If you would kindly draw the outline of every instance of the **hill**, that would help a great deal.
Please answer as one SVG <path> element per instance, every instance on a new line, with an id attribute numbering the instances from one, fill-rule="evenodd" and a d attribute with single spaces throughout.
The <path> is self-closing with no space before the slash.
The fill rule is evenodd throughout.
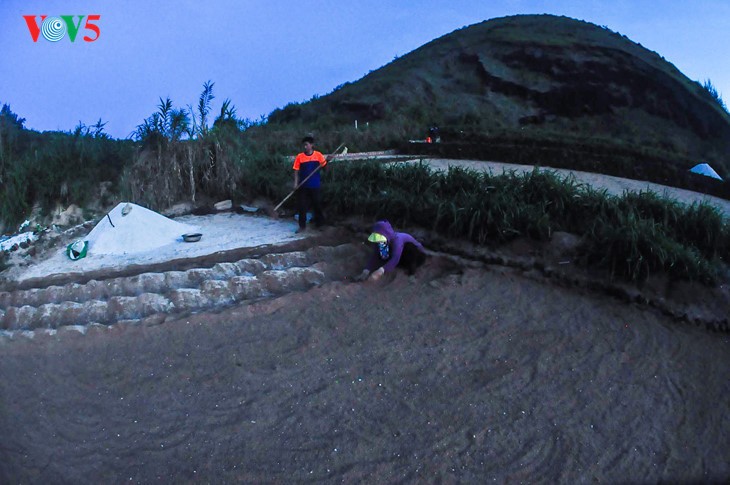
<path id="1" fill-rule="evenodd" d="M 710 163 L 724 179 L 730 176 L 730 116 L 715 96 L 697 82 L 691 80 L 658 54 L 609 29 L 583 21 L 548 15 L 526 15 L 493 19 L 452 32 L 425 45 L 354 82 L 340 86 L 330 94 L 301 104 L 291 104 L 270 114 L 269 124 L 315 126 L 322 131 L 358 122 L 394 145 L 408 138 L 424 138 L 428 127 L 436 123 L 441 129 L 443 144 L 437 148 L 443 156 L 467 155 L 526 162 L 548 163 L 554 160 L 585 164 L 588 158 L 592 166 L 573 167 L 670 183 L 675 171 L 682 174 L 699 161 Z M 644 167 L 636 172 L 637 162 Z"/>

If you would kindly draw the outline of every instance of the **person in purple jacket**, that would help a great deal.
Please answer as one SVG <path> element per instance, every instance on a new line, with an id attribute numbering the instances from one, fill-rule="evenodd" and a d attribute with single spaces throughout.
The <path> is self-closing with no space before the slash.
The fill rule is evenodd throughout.
<path id="1" fill-rule="evenodd" d="M 356 279 L 358 281 L 363 281 L 367 279 L 377 280 L 385 273 L 393 270 L 397 267 L 403 267 L 410 276 L 425 262 L 426 252 L 422 244 L 409 234 L 395 231 L 387 220 L 375 222 L 368 240 L 372 244 L 373 250 L 366 267 Z"/>

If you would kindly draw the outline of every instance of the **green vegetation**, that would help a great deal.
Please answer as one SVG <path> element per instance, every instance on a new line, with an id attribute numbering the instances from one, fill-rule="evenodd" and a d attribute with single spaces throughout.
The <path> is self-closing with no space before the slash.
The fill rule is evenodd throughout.
<path id="1" fill-rule="evenodd" d="M 711 80 L 707 79 L 701 86 L 707 91 L 723 110 L 728 111 L 728 109 L 721 95 L 717 90 L 715 86 L 712 84 Z"/>
<path id="2" fill-rule="evenodd" d="M 611 140 L 598 136 L 587 138 L 559 132 L 523 133 L 511 133 L 504 131 L 494 131 L 487 136 L 467 129 L 455 131 L 450 129 L 442 129 L 442 136 L 447 141 L 435 144 L 398 143 L 400 152 L 406 154 L 434 156 L 444 158 L 490 160 L 519 164 L 537 165 L 577 170 L 648 181 L 708 194 L 730 200 L 730 183 L 688 172 L 688 168 L 697 163 L 665 148 L 647 147 L 620 140 Z"/>
<path id="3" fill-rule="evenodd" d="M 397 225 L 417 225 L 450 237 L 464 238 L 478 244 L 498 245 L 520 236 L 547 241 L 555 231 L 566 231 L 582 236 L 581 264 L 607 269 L 612 276 L 640 282 L 654 272 L 665 272 L 676 278 L 687 278 L 710 284 L 717 280 L 720 263 L 730 261 L 730 225 L 715 207 L 702 203 L 686 207 L 672 200 L 661 198 L 652 192 L 628 193 L 618 198 L 577 183 L 572 179 L 561 179 L 554 172 L 538 170 L 522 175 L 511 172 L 495 175 L 452 167 L 447 173 L 433 173 L 423 164 L 385 165 L 371 163 L 333 164 L 327 175 L 326 206 L 331 215 L 341 216 L 356 213 L 374 218 L 387 218 Z"/>
<path id="4" fill-rule="evenodd" d="M 201 193 L 219 197 L 230 197 L 234 194 L 240 177 L 241 132 L 242 124 L 235 116 L 235 109 L 229 100 L 225 100 L 211 128 L 209 122 L 214 82 L 205 83 L 196 108 L 175 108 L 169 98 L 160 100 L 158 110 L 137 127 L 134 136 L 138 143 L 131 165 L 124 172 L 122 180 L 125 196 L 154 209 L 167 207 L 181 200 L 194 200 Z"/>
<path id="5" fill-rule="evenodd" d="M 434 123 L 442 128 L 442 141 L 450 146 L 450 157 L 466 151 L 481 156 L 490 152 L 497 156 L 530 158 L 543 146 L 553 160 L 559 158 L 554 149 L 556 144 L 571 157 L 564 163 L 590 163 L 592 152 L 600 151 L 599 173 L 607 173 L 635 165 L 634 151 L 661 165 L 661 174 L 654 169 L 644 171 L 648 180 L 686 187 L 683 175 L 696 163 L 707 162 L 724 178 L 730 177 L 730 116 L 718 101 L 718 96 L 681 73 L 661 56 L 617 33 L 586 22 L 547 15 L 526 15 L 495 19 L 450 33 L 425 45 L 354 82 L 341 85 L 331 93 L 302 104 L 291 104 L 270 114 L 269 124 L 287 126 L 298 124 L 322 131 L 340 130 L 357 120 L 361 126 L 369 121 L 371 129 L 382 130 L 388 146 L 399 146 L 405 139 L 424 139 L 426 128 Z M 663 172 L 679 174 L 666 180 Z"/>
<path id="6" fill-rule="evenodd" d="M 129 142 L 113 140 L 103 132 L 103 124 L 100 120 L 93 126 L 78 125 L 73 132 L 53 132 L 41 133 L 24 129 L 24 119 L 12 112 L 6 103 L 0 111 L 0 185 L 2 189 L 0 196 L 0 221 L 13 224 L 28 216 L 32 207 L 36 204 L 48 212 L 56 202 L 67 205 L 72 202 L 81 205 L 86 204 L 95 194 L 101 181 L 117 181 L 125 161 L 131 153 L 132 146 Z M 113 185 L 112 190 L 119 189 Z"/>
<path id="7" fill-rule="evenodd" d="M 730 226 L 716 208 L 705 204 L 685 206 L 652 193 L 627 194 L 617 198 L 540 169 L 521 176 L 512 171 L 497 175 L 456 168 L 444 173 L 432 173 L 424 164 L 384 164 L 376 162 L 333 162 L 325 173 L 324 201 L 331 220 L 357 214 L 374 219 L 387 218 L 395 224 L 424 227 L 448 237 L 466 239 L 480 245 L 499 245 L 521 236 L 547 242 L 555 231 L 568 231 L 581 236 L 580 264 L 605 269 L 614 277 L 640 282 L 656 271 L 711 284 L 717 280 L 719 267 L 730 258 Z M 22 129 L 22 120 L 4 109 L 3 174 L 23 175 L 23 184 L 9 186 L 31 192 L 21 201 L 21 216 L 35 199 L 49 204 L 61 200 L 84 201 L 85 185 L 110 180 L 134 201 L 159 209 L 181 200 L 194 200 L 195 196 L 280 200 L 290 189 L 291 168 L 284 156 L 296 150 L 301 129 L 239 120 L 231 103 L 226 100 L 210 128 L 206 128 L 213 85 L 206 82 L 197 111 L 174 108 L 170 99 L 160 100 L 158 110 L 137 127 L 135 144 L 111 140 L 103 134 L 101 122 L 91 127 L 80 126 L 72 133 L 48 133 L 42 135 Z M 378 141 L 382 133 L 372 129 L 346 133 L 360 149 Z M 132 161 L 125 168 L 120 160 L 115 171 L 103 171 L 105 157 L 125 151 Z M 26 137 L 37 162 L 21 150 L 23 164 L 9 164 L 21 138 Z M 344 133 L 331 133 L 323 136 L 319 146 L 335 146 L 334 137 Z M 6 191 L 3 201 L 6 208 L 12 206 Z M 35 145 L 43 136 L 45 144 Z"/>
<path id="8" fill-rule="evenodd" d="M 157 210 L 168 207 L 176 202 L 188 200 L 195 202 L 201 197 L 220 199 L 253 199 L 257 197 L 275 198 L 280 196 L 285 187 L 289 187 L 290 169 L 283 162 L 283 156 L 298 146 L 299 132 L 295 135 L 288 131 L 286 140 L 297 140 L 294 144 L 283 143 L 278 133 L 263 129 L 263 120 L 258 122 L 237 118 L 235 108 L 230 100 L 226 99 L 210 127 L 211 102 L 215 97 L 213 91 L 214 83 L 207 81 L 195 107 L 175 108 L 169 98 L 160 100 L 157 111 L 138 126 L 134 134 L 137 143 L 131 164 L 125 169 L 120 183 L 124 197 Z"/>
<path id="9" fill-rule="evenodd" d="M 672 185 L 730 198 L 730 185 L 686 172 L 695 163 L 708 162 L 724 177 L 730 176 L 730 116 L 714 86 L 689 80 L 663 58 L 616 33 L 585 22 L 554 16 L 517 16 L 489 21 L 439 38 L 354 82 L 341 85 L 328 95 L 286 106 L 257 121 L 239 119 L 231 100 L 224 101 L 219 112 L 213 114 L 214 84 L 207 81 L 196 104 L 180 107 L 161 97 L 155 112 L 141 122 L 130 140 L 113 140 L 103 132 L 104 124 L 80 125 L 72 132 L 40 132 L 24 129 L 24 120 L 4 105 L 0 113 L 0 225 L 12 226 L 28 216 L 34 206 L 49 211 L 54 205 L 85 204 L 98 195 L 101 182 L 111 182 L 109 200 L 130 200 L 159 211 L 177 202 L 230 198 L 240 201 L 281 200 L 291 189 L 291 165 L 286 156 L 297 152 L 302 134 L 313 131 L 323 152 L 345 140 L 351 152 L 397 148 L 403 153 L 501 161 L 591 171 Z M 523 176 L 511 172 L 495 175 L 459 169 L 434 174 L 421 164 L 336 163 L 325 171 L 325 204 L 331 220 L 357 214 L 372 218 L 386 217 L 397 225 L 418 226 L 483 245 L 499 245 L 521 236 L 547 242 L 557 230 L 581 236 L 580 264 L 607 270 L 612 276 L 640 282 L 656 271 L 712 284 L 730 255 L 730 228 L 716 208 L 703 204 L 684 206 L 651 193 L 629 194 L 617 198 L 539 169 Z M 423 139 L 432 123 L 441 127 L 442 144 L 409 143 L 408 139 Z"/>

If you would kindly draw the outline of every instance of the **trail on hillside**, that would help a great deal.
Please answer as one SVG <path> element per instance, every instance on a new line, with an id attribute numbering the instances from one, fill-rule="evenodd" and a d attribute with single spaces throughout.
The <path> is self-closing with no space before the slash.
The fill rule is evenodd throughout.
<path id="1" fill-rule="evenodd" d="M 562 177 L 574 177 L 576 181 L 590 186 L 598 190 L 606 190 L 608 194 L 621 196 L 626 191 L 633 192 L 652 191 L 661 196 L 676 200 L 681 203 L 689 205 L 693 203 L 706 202 L 717 207 L 724 214 L 730 218 L 730 201 L 718 197 L 669 186 L 643 181 L 628 179 L 609 175 L 565 169 L 546 167 L 539 167 L 540 170 L 552 171 Z M 417 163 L 421 161 L 433 169 L 439 171 L 447 171 L 449 166 L 453 166 L 473 170 L 491 172 L 496 175 L 512 171 L 519 173 L 530 172 L 537 167 L 530 165 L 523 165 L 489 161 L 425 158 L 423 159 L 397 163 Z"/>

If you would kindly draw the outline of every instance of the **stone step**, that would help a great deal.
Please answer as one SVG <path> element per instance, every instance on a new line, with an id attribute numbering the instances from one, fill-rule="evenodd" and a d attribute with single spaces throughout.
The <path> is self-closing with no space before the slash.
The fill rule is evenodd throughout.
<path id="1" fill-rule="evenodd" d="M 109 325 L 122 320 L 136 320 L 159 313 L 177 313 L 202 311 L 266 297 L 271 297 L 294 291 L 302 291 L 325 282 L 327 278 L 323 270 L 327 264 L 318 264 L 319 268 L 307 267 L 294 267 L 280 270 L 276 269 L 263 271 L 257 275 L 247 275 L 233 276 L 227 279 L 204 280 L 195 288 L 180 288 L 170 289 L 162 293 L 147 292 L 134 296 L 113 296 L 107 299 L 93 299 L 82 302 L 64 301 L 60 303 L 48 303 L 38 306 L 26 305 L 9 308 L 0 315 L 0 330 L 29 330 L 43 328 L 55 328 L 71 325 L 87 325 L 93 323 Z"/>
<path id="2" fill-rule="evenodd" d="M 281 270 L 293 267 L 305 267 L 327 258 L 345 258 L 352 255 L 356 250 L 352 245 L 345 244 L 334 247 L 318 247 L 305 251 L 268 254 L 256 259 L 245 259 L 234 262 L 218 263 L 210 268 L 196 268 L 183 271 L 175 271 L 144 273 L 128 277 L 113 278 L 101 281 L 92 280 L 83 284 L 73 283 L 61 286 L 50 286 L 46 288 L 23 290 L 11 292 L 0 292 L 0 310 L 6 311 L 13 307 L 31 306 L 38 307 L 47 304 L 67 302 L 83 303 L 88 301 L 107 300 L 114 297 L 137 296 L 146 293 L 164 293 L 172 289 L 197 288 L 205 281 L 223 281 L 236 276 L 252 276 L 268 270 Z"/>

